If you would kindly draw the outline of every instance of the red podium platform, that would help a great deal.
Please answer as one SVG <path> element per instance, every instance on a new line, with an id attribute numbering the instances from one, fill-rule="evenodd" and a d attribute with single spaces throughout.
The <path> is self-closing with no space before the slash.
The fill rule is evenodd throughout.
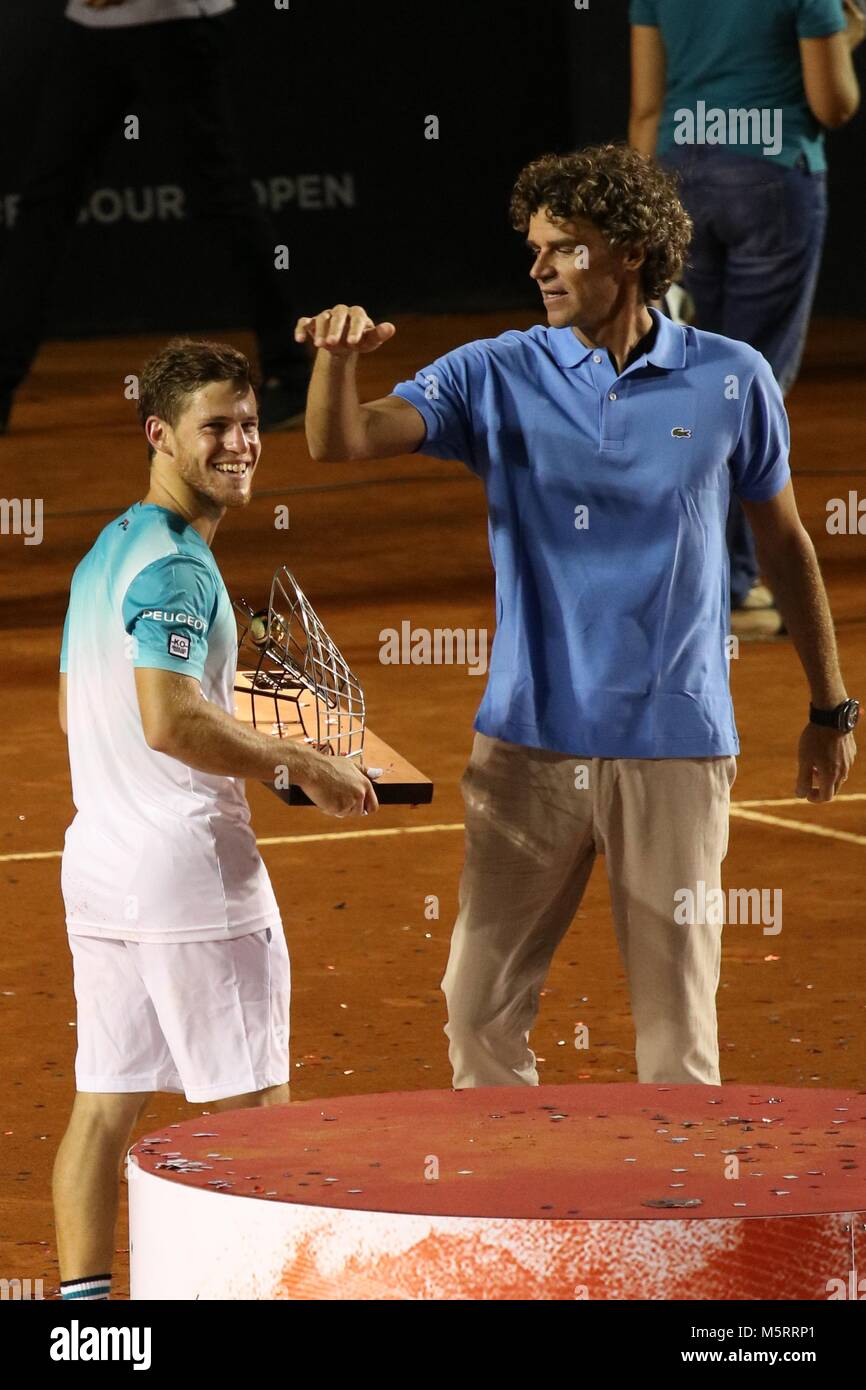
<path id="1" fill-rule="evenodd" d="M 194 1299 L 820 1299 L 856 1297 L 859 1273 L 866 1270 L 866 1093 L 740 1085 L 723 1087 L 610 1084 L 378 1094 L 227 1113 L 178 1124 L 144 1138 L 130 1150 L 129 1176 L 132 1298 Z"/>

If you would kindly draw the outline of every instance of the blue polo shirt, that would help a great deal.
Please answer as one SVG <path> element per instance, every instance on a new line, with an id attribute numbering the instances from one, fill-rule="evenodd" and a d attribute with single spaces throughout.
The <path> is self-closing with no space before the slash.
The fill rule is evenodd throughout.
<path id="1" fill-rule="evenodd" d="M 822 38 L 847 29 L 842 0 L 728 0 L 710 4 L 692 0 L 630 0 L 630 24 L 659 28 L 665 51 L 666 67 L 666 93 L 656 153 L 660 155 L 675 147 L 676 111 L 685 109 L 697 114 L 699 101 L 704 101 L 706 110 L 781 110 L 782 147 L 778 154 L 763 155 L 764 144 L 732 143 L 726 147 L 732 153 L 767 158 L 790 169 L 802 154 L 809 172 L 827 171 L 823 132 L 806 99 L 799 48 L 799 39 Z"/>
<path id="2" fill-rule="evenodd" d="M 790 478 L 788 423 L 781 395 L 766 359 L 746 343 L 679 325 L 650 309 L 658 327 L 654 344 L 619 375 L 607 351 L 584 346 L 571 329 L 539 326 L 461 345 L 393 389 L 421 412 L 427 432 L 418 452 L 463 462 L 484 482 L 489 510 L 489 540 L 496 578 L 496 631 L 485 694 L 474 723 L 477 731 L 512 742 L 585 757 L 648 758 L 717 756 L 738 753 L 725 647 L 729 609 L 729 573 L 725 532 L 730 493 L 758 502 L 776 495 Z"/>

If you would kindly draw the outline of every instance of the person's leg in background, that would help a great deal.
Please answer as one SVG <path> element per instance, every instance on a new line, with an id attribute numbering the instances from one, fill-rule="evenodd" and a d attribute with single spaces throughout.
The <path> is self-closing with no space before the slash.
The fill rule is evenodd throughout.
<path id="1" fill-rule="evenodd" d="M 465 861 L 460 886 L 459 911 L 453 932 L 449 959 L 442 985 L 448 1008 L 447 1034 L 455 1089 L 491 1085 L 538 1085 L 535 1057 L 527 1041 L 538 1010 L 539 997 L 554 951 L 573 920 L 594 862 L 592 790 L 576 787 L 575 767 L 590 761 L 517 746 L 476 733 L 470 762 L 461 784 L 465 805 Z"/>
<path id="2" fill-rule="evenodd" d="M 811 174 L 803 167 L 787 169 L 777 165 L 771 169 L 761 197 L 755 200 L 753 184 L 747 197 L 733 207 L 738 235 L 729 245 L 723 333 L 747 341 L 766 357 L 785 396 L 800 370 L 825 240 L 827 217 L 826 176 L 822 173 Z M 731 587 L 732 607 L 743 610 L 740 621 L 746 628 L 761 621 L 761 608 L 773 602 L 766 588 L 735 591 L 734 554 L 755 553 L 754 541 L 739 499 L 732 497 L 729 525 L 729 548 L 733 537 Z M 758 165 L 766 181 L 768 172 L 760 160 L 747 161 Z M 763 204 L 762 214 L 755 211 L 755 203 Z M 780 618 L 776 631 L 783 630 Z M 757 575 L 757 559 L 752 567 Z"/>
<path id="3" fill-rule="evenodd" d="M 819 271 L 827 218 L 826 176 L 713 147 L 671 151 L 660 162 L 680 175 L 682 199 L 696 226 L 683 283 L 695 300 L 698 327 L 748 342 L 768 359 L 784 395 L 795 380 L 802 356 Z M 743 636 L 770 636 L 783 629 L 770 592 L 760 583 L 754 540 L 739 500 L 732 496 L 727 525 L 733 631 Z"/>
<path id="4" fill-rule="evenodd" d="M 89 28 L 64 20 L 51 54 L 29 152 L 25 161 L 17 219 L 5 239 L 5 252 L 0 263 L 0 433 L 6 428 L 15 392 L 28 373 L 41 343 L 51 287 L 92 170 L 96 167 L 114 128 L 121 125 L 125 84 L 118 56 L 122 42 L 117 31 Z"/>
<path id="5" fill-rule="evenodd" d="M 785 396 L 797 378 L 805 346 L 825 241 L 828 212 L 825 173 L 808 173 L 803 156 L 801 166 L 790 169 L 758 163 L 767 190 L 762 217 L 754 211 L 754 191 L 735 209 L 740 236 L 729 244 L 723 333 L 749 342 L 766 357 Z"/>
<path id="6" fill-rule="evenodd" d="M 730 790 L 736 775 L 736 759 L 732 757 L 646 760 L 598 760 L 597 822 L 604 849 L 617 940 L 628 979 L 636 1038 L 636 1057 L 639 1082 L 720 1084 L 715 998 L 719 979 L 722 926 L 708 923 L 697 899 L 702 881 L 707 891 L 721 888 L 721 864 L 727 852 Z M 685 900 L 677 895 L 688 888 L 695 896 L 694 922 L 677 921 Z"/>
<path id="7" fill-rule="evenodd" d="M 723 227 L 718 224 L 719 196 L 712 175 L 712 167 L 690 147 L 667 152 L 659 162 L 679 177 L 681 199 L 694 223 L 694 232 L 681 282 L 693 299 L 695 314 L 695 327 L 722 335 L 725 331 L 726 308 L 725 304 L 728 246 Z M 731 612 L 741 609 L 753 591 L 759 591 L 759 570 L 753 537 L 738 499 L 732 495 L 727 521 L 727 544 L 730 567 Z M 780 619 L 766 625 L 778 630 Z"/>
<path id="8" fill-rule="evenodd" d="M 287 428 L 302 421 L 311 366 L 306 349 L 294 341 L 294 327 L 300 312 L 290 286 L 289 272 L 275 267 L 275 247 L 280 239 L 269 216 L 258 202 L 243 149 L 234 105 L 231 66 L 236 46 L 235 24 L 243 21 L 236 11 L 217 16 L 167 22 L 146 27 L 155 61 L 147 73 L 147 92 L 171 115 L 179 147 L 183 152 L 191 214 L 206 221 L 223 242 L 233 270 L 247 286 L 264 388 L 259 394 L 260 416 L 263 429 Z"/>
<path id="9" fill-rule="evenodd" d="M 691 147 L 680 147 L 664 153 L 658 161 L 663 168 L 677 177 L 679 196 L 694 224 L 694 230 L 681 280 L 682 285 L 694 299 L 698 320 L 695 326 L 706 331 L 718 333 L 723 332 L 726 261 L 726 244 L 717 234 L 712 221 L 714 202 L 711 189 L 706 186 L 703 177 L 703 165 L 698 162 Z"/>

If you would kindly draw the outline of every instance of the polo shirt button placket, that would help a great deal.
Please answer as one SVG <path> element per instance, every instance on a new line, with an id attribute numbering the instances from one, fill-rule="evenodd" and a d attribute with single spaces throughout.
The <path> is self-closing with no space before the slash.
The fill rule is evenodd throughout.
<path id="1" fill-rule="evenodd" d="M 608 412 L 605 408 L 602 413 L 602 436 L 600 442 L 601 449 L 621 450 L 624 446 L 624 419 L 620 416 L 618 411 L 615 416 L 608 418 Z M 606 392 L 606 403 L 618 404 L 620 399 L 620 393 L 616 390 L 611 389 Z"/>

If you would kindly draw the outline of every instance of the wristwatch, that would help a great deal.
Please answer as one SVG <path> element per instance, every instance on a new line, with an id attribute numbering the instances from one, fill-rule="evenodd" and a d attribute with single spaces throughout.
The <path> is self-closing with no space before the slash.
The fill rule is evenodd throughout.
<path id="1" fill-rule="evenodd" d="M 858 721 L 860 713 L 860 702 L 856 699 L 850 698 L 831 709 L 819 709 L 810 703 L 809 718 L 811 722 L 822 726 L 831 727 L 842 733 L 849 733 L 854 729 Z"/>

